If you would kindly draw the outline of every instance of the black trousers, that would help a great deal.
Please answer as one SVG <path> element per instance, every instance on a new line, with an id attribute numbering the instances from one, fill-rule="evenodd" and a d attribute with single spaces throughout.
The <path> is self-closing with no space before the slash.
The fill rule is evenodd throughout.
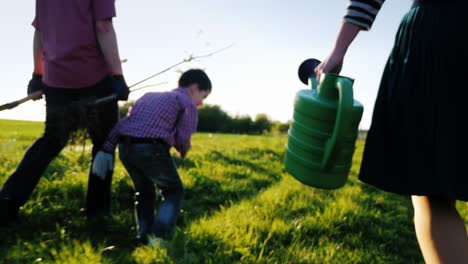
<path id="1" fill-rule="evenodd" d="M 87 130 L 93 143 L 92 160 L 100 149 L 110 131 L 118 121 L 118 104 L 115 100 L 97 105 L 91 105 L 96 99 L 104 97 L 113 93 L 112 82 L 108 76 L 93 86 L 76 89 L 70 89 L 47 87 L 44 90 L 46 102 L 46 113 L 45 130 L 43 134 L 27 151 L 19 165 L 7 180 L 0 191 L 0 199 L 8 199 L 14 204 L 20 206 L 26 202 L 37 185 L 43 173 L 49 164 L 61 151 L 66 145 L 72 132 L 82 128 Z M 88 185 L 86 206 L 88 215 L 105 214 L 110 212 L 111 190 L 112 172 L 103 180 L 92 174 L 90 168 Z"/>

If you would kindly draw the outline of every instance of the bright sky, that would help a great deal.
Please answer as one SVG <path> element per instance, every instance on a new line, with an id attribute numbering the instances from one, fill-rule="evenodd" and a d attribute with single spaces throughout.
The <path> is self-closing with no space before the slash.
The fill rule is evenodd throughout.
<path id="1" fill-rule="evenodd" d="M 327 56 L 333 44 L 348 2 L 347 0 L 290 0 L 243 0 L 229 1 L 203 0 L 193 1 L 116 0 L 117 16 L 114 20 L 121 57 L 129 60 L 124 65 L 124 74 L 129 86 L 186 58 L 189 54 L 200 55 L 214 51 L 234 43 L 233 47 L 214 56 L 180 66 L 181 71 L 193 67 L 205 68 L 213 83 L 213 91 L 205 103 L 219 105 L 231 115 L 249 115 L 253 117 L 259 113 L 265 113 L 273 120 L 286 121 L 292 118 L 294 96 L 299 89 L 308 89 L 297 78 L 297 68 L 303 60 L 313 57 L 322 60 Z M 365 108 L 360 128 L 369 128 L 374 103 L 384 65 L 388 57 L 399 22 L 411 4 L 411 0 L 390 0 L 384 4 L 371 31 L 361 33 L 349 49 L 341 74 L 355 79 L 354 88 L 355 99 L 361 102 Z M 32 71 L 32 43 L 33 29 L 30 25 L 34 15 L 34 1 L 7 1 L 0 10 L 0 27 L 2 59 L 0 65 L 1 83 L 1 104 L 16 100 L 26 96 L 26 86 Z M 14 109 L 0 112 L 0 118 L 28 120 L 44 120 L 45 114 L 44 100 L 24 103 Z M 145 83 L 150 84 L 167 81 L 168 84 L 142 90 L 131 94 L 130 99 L 138 99 L 145 91 L 163 91 L 175 88 L 179 74 L 174 70 Z"/>

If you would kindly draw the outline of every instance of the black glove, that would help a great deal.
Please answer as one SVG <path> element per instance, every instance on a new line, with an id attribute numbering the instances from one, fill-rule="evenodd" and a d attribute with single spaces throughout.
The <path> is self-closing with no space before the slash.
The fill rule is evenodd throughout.
<path id="1" fill-rule="evenodd" d="M 33 72 L 32 77 L 28 84 L 27 89 L 27 95 L 29 95 L 35 92 L 43 90 L 44 86 L 42 80 L 42 75 L 40 74 L 34 73 Z M 42 98 L 40 97 L 37 98 L 32 100 L 37 100 Z"/>
<path id="2" fill-rule="evenodd" d="M 113 84 L 114 92 L 117 96 L 118 101 L 119 100 L 126 101 L 128 98 L 130 92 L 128 87 L 123 76 L 124 75 L 114 75 L 112 79 Z"/>

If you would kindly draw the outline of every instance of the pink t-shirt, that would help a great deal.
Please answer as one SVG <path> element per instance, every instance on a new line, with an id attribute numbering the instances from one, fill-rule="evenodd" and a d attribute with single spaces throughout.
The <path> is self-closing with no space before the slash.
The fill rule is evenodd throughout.
<path id="1" fill-rule="evenodd" d="M 36 0 L 36 16 L 32 25 L 41 33 L 44 52 L 43 82 L 50 87 L 65 88 L 80 88 L 93 85 L 110 73 L 109 68 L 101 51 L 98 44 L 95 31 L 95 22 L 98 20 L 103 20 L 116 17 L 114 0 Z"/>

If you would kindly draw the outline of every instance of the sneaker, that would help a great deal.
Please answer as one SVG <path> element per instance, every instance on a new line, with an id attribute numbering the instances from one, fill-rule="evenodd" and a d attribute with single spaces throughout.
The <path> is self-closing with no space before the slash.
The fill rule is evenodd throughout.
<path id="1" fill-rule="evenodd" d="M 152 247 L 167 248 L 169 247 L 169 241 L 163 239 L 158 237 L 153 236 L 149 236 L 147 245 Z"/>

